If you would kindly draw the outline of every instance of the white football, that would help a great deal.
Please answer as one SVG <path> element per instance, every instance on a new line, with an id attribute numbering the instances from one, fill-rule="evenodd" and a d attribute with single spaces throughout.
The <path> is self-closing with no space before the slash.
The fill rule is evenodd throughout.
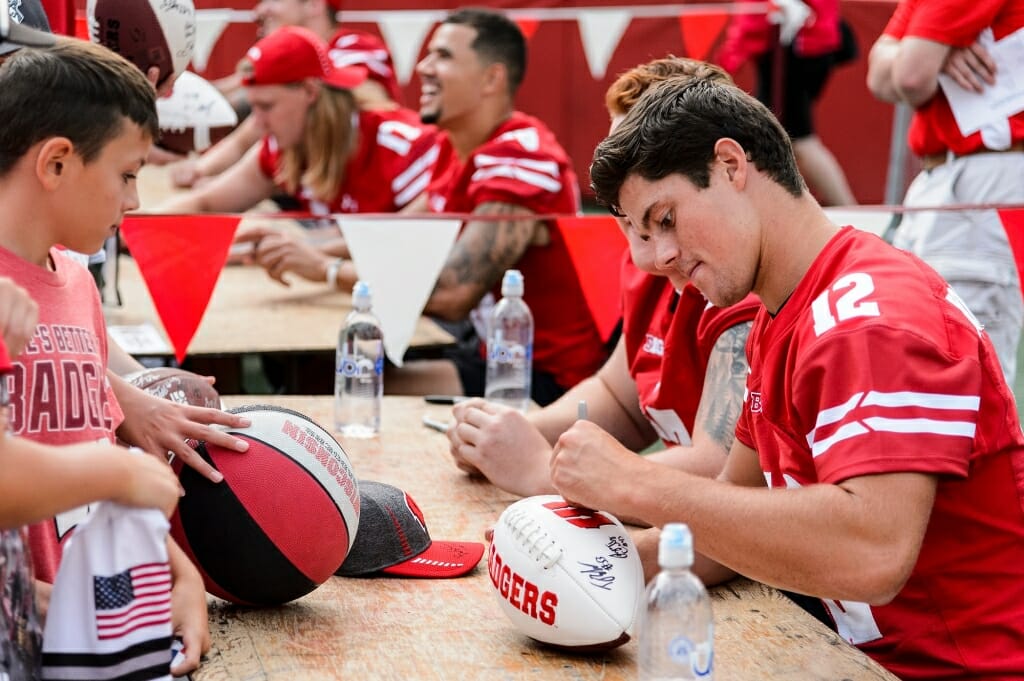
<path id="1" fill-rule="evenodd" d="M 175 82 L 170 96 L 157 99 L 157 110 L 161 133 L 160 146 L 182 153 L 194 150 L 203 151 L 230 132 L 238 123 L 237 114 L 225 97 L 210 83 L 196 74 L 186 71 L 180 75 Z"/>
<path id="2" fill-rule="evenodd" d="M 640 558 L 632 539 L 619 521 L 610 514 L 571 506 L 560 496 L 548 495 L 525 498 L 509 506 L 501 515 L 495 527 L 488 554 L 490 580 L 504 612 L 524 634 L 543 643 L 574 649 L 605 649 L 615 647 L 629 641 L 644 601 L 645 586 Z"/>

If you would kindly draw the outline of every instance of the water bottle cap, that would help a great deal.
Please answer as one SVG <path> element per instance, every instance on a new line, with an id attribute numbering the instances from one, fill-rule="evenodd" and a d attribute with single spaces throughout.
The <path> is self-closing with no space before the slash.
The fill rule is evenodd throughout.
<path id="1" fill-rule="evenodd" d="M 692 535 L 687 525 L 682 523 L 667 523 L 660 533 L 658 561 L 660 568 L 687 568 L 693 564 L 694 556 Z"/>
<path id="2" fill-rule="evenodd" d="M 352 294 L 353 300 L 353 306 L 358 308 L 369 306 L 371 301 L 371 290 L 369 284 L 359 279 L 354 285 Z"/>
<path id="3" fill-rule="evenodd" d="M 524 292 L 524 278 L 521 272 L 515 269 L 510 269 L 505 271 L 502 282 L 502 296 L 522 296 Z"/>

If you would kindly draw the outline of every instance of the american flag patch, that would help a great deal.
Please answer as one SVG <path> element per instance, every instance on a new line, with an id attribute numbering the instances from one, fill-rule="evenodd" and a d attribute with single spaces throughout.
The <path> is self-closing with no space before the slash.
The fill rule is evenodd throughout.
<path id="1" fill-rule="evenodd" d="M 169 565 L 165 563 L 151 563 L 141 565 L 111 576 L 93 576 L 97 633 L 99 640 L 118 638 L 143 627 L 167 625 L 171 619 L 171 579 Z"/>

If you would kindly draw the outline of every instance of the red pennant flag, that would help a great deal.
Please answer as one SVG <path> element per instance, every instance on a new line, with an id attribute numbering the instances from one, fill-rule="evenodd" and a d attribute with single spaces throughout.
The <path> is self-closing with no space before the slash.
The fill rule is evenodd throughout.
<path id="1" fill-rule="evenodd" d="M 729 20 L 729 14 L 722 13 L 720 14 L 700 14 L 679 16 L 679 20 L 685 53 L 690 58 L 701 60 L 706 60 L 719 37 Z"/>
<path id="2" fill-rule="evenodd" d="M 1019 280 L 1024 281 L 1024 209 L 1008 209 L 997 211 L 1007 234 L 1017 267 Z M 1024 293 L 1024 286 L 1021 291 Z"/>
<path id="3" fill-rule="evenodd" d="M 194 215 L 190 216 L 130 216 L 125 218 L 120 229 L 127 245 L 138 266 L 162 323 L 174 348 L 176 359 L 181 363 L 204 314 L 218 277 L 226 261 L 235 230 L 241 218 L 236 216 Z"/>
<path id="4" fill-rule="evenodd" d="M 622 254 L 627 245 L 616 220 L 610 216 L 587 216 L 585 217 L 559 218 L 557 223 L 576 270 L 586 302 L 603 340 L 608 340 L 621 317 L 620 269 Z"/>
<path id="5" fill-rule="evenodd" d="M 518 25 L 526 40 L 528 41 L 533 37 L 539 26 L 539 20 L 531 17 L 521 17 L 514 20 L 517 25 Z"/>

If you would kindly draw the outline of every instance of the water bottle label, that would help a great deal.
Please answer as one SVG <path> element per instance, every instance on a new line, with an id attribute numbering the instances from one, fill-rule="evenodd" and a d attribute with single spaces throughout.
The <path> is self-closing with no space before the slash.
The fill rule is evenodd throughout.
<path id="1" fill-rule="evenodd" d="M 682 666 L 688 666 L 696 677 L 705 677 L 711 674 L 713 666 L 713 651 L 712 644 L 706 641 L 696 644 L 685 636 L 676 636 L 669 643 L 668 656 L 676 663 Z"/>
<path id="2" fill-rule="evenodd" d="M 374 359 L 367 357 L 359 357 L 343 356 L 338 359 L 337 366 L 337 373 L 342 376 L 349 378 L 368 378 L 373 376 L 380 375 L 383 371 L 383 358 Z"/>
<path id="3" fill-rule="evenodd" d="M 512 364 L 517 368 L 524 368 L 527 362 L 532 360 L 532 344 L 525 345 L 513 343 L 497 343 L 489 346 L 488 351 L 488 361 L 503 364 Z"/>

